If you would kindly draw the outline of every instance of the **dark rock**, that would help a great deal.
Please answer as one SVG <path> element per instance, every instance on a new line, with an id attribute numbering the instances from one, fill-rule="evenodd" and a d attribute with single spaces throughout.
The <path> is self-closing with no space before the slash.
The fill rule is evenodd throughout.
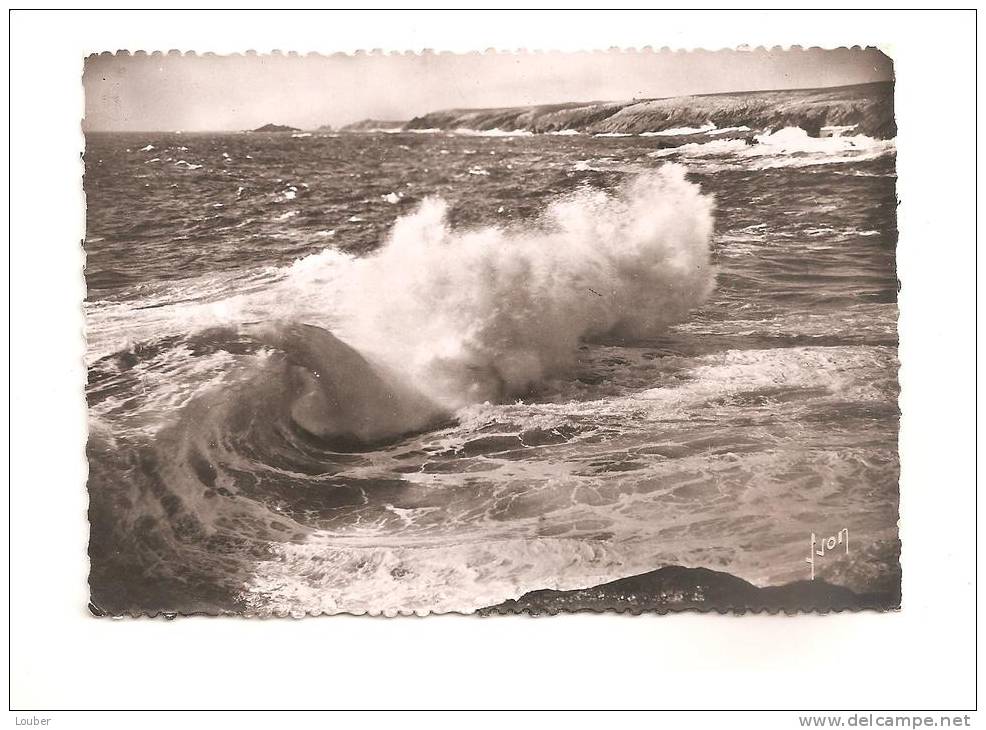
<path id="1" fill-rule="evenodd" d="M 278 133 L 297 132 L 302 131 L 298 128 L 285 125 L 267 124 L 263 126 L 253 130 L 253 132 L 274 132 Z"/>
<path id="2" fill-rule="evenodd" d="M 656 612 L 663 613 L 693 610 L 743 613 L 749 611 L 822 612 L 865 609 L 890 610 L 900 608 L 900 591 L 881 593 L 859 594 L 847 588 L 822 581 L 799 581 L 783 585 L 761 588 L 728 573 L 702 568 L 668 566 L 650 572 L 587 588 L 566 591 L 539 590 L 479 611 L 479 615 L 526 613 L 533 615 L 578 611 Z"/>

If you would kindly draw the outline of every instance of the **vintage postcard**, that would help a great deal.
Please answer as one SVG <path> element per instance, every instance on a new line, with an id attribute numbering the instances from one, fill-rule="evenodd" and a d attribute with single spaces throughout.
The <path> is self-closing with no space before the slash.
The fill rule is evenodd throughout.
<path id="1" fill-rule="evenodd" d="M 900 606 L 895 118 L 893 61 L 876 47 L 675 52 L 272 55 L 139 52 L 93 55 L 85 61 L 86 317 L 91 609 L 96 615 L 221 614 L 256 616 L 551 613 L 577 611 L 823 612 Z"/>

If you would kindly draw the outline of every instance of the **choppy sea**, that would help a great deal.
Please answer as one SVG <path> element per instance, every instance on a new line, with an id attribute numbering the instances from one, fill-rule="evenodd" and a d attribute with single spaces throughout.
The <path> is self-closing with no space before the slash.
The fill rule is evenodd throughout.
<path id="1" fill-rule="evenodd" d="M 764 586 L 808 578 L 809 538 L 849 530 L 852 551 L 816 563 L 818 577 L 863 592 L 898 582 L 896 178 L 894 143 L 853 136 L 815 139 L 791 128 L 748 141 L 706 131 L 675 140 L 644 136 L 420 134 L 88 134 L 85 158 L 90 507 L 93 602 L 106 610 L 285 613 L 474 611 L 534 589 L 583 587 L 673 564 L 715 568 Z"/>

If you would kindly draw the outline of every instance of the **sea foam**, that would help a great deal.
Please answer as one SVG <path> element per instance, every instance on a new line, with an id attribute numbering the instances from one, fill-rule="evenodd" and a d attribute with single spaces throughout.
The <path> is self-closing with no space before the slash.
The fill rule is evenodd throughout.
<path id="1" fill-rule="evenodd" d="M 713 201 L 685 178 L 684 168 L 667 164 L 657 171 L 629 180 L 613 194 L 586 189 L 553 202 L 537 222 L 516 228 L 487 227 L 468 231 L 453 230 L 448 222 L 448 204 L 439 198 L 427 198 L 413 214 L 398 219 L 385 245 L 371 256 L 355 259 L 333 277 L 341 289 L 332 299 L 348 342 L 403 372 L 416 387 L 447 407 L 514 397 L 573 366 L 582 339 L 614 334 L 641 339 L 655 336 L 703 302 L 714 288 L 714 274 L 708 253 L 713 224 Z M 310 278 L 313 262 L 304 268 Z M 338 256 L 327 261 L 338 267 Z"/>
<path id="2" fill-rule="evenodd" d="M 709 258 L 714 205 L 679 165 L 665 164 L 657 170 L 632 178 L 611 193 L 586 187 L 553 201 L 538 218 L 514 225 L 455 230 L 448 221 L 449 203 L 439 198 L 426 198 L 414 212 L 398 218 L 382 246 L 371 255 L 353 256 L 330 247 L 280 268 L 272 267 L 257 272 L 257 284 L 231 295 L 215 297 L 221 282 L 209 277 L 189 288 L 183 302 L 137 310 L 124 304 L 100 304 L 98 318 L 89 320 L 92 359 L 120 348 L 122 335 L 140 341 L 215 327 L 235 327 L 248 322 L 308 323 L 326 329 L 439 406 L 452 411 L 474 403 L 510 401 L 550 379 L 562 377 L 576 364 L 581 342 L 613 334 L 639 340 L 655 337 L 703 303 L 713 289 L 715 274 Z"/>
<path id="3" fill-rule="evenodd" d="M 640 136 L 683 136 L 707 133 L 712 133 L 716 130 L 716 126 L 712 122 L 708 122 L 698 127 L 685 127 L 671 128 L 659 131 L 647 132 L 640 133 Z"/>
<path id="4" fill-rule="evenodd" d="M 755 135 L 750 142 L 743 139 L 717 139 L 707 142 L 687 144 L 653 151 L 648 155 L 659 158 L 679 158 L 683 160 L 709 158 L 727 158 L 740 162 L 753 169 L 759 169 L 841 163 L 874 159 L 895 152 L 894 140 L 875 139 L 864 135 L 817 137 L 812 137 L 803 128 L 789 127 L 770 133 Z"/>

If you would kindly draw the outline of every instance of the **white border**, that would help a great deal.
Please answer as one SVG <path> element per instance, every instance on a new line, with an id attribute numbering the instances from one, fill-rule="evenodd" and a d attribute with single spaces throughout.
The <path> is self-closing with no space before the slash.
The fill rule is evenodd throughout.
<path id="1" fill-rule="evenodd" d="M 969 709 L 974 701 L 974 456 L 975 166 L 971 152 L 974 115 L 975 19 L 970 13 L 591 12 L 366 12 L 302 15 L 291 13 L 23 13 L 12 15 L 11 211 L 12 463 L 12 700 L 19 716 L 48 715 L 56 708 L 524 707 L 821 708 Z M 488 48 L 724 47 L 790 45 L 880 44 L 896 61 L 899 128 L 901 328 L 904 610 L 896 615 L 859 614 L 822 617 L 621 617 L 368 619 L 117 621 L 91 619 L 85 612 L 86 547 L 82 319 L 80 151 L 81 59 L 88 51 L 127 49 L 351 51 L 359 48 L 476 50 Z M 123 727 L 123 717 L 74 716 L 73 726 Z M 292 720 L 254 717 L 248 725 Z"/>

